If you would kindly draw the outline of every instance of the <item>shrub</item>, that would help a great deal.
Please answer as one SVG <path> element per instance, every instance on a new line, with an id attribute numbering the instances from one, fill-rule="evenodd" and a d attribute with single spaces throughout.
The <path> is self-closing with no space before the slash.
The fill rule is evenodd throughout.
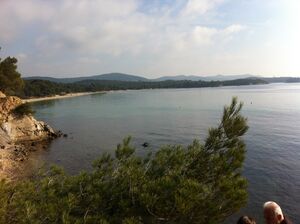
<path id="1" fill-rule="evenodd" d="M 25 103 L 23 104 L 22 104 L 18 106 L 13 110 L 13 114 L 17 116 L 21 116 L 30 115 L 34 114 L 35 112 L 32 108 L 31 104 L 29 103 Z"/>
<path id="2" fill-rule="evenodd" d="M 130 144 L 130 138 L 126 138 L 117 148 L 114 157 L 108 154 L 104 154 L 94 163 L 92 172 L 83 172 L 74 176 L 67 175 L 62 169 L 55 167 L 37 179 L 14 183 L 0 182 L 0 223 L 117 223 L 204 223 L 219 223 L 245 205 L 247 200 L 247 182 L 241 175 L 241 170 L 245 154 L 245 144 L 241 138 L 246 132 L 248 128 L 246 120 L 240 113 L 242 106 L 234 97 L 231 106 L 225 107 L 220 125 L 216 128 L 210 129 L 204 145 L 196 140 L 187 147 L 176 145 L 163 147 L 153 154 L 142 158 L 137 156 L 134 149 Z"/>
<path id="3" fill-rule="evenodd" d="M 13 95 L 20 92 L 24 87 L 24 83 L 21 77 L 21 75 L 17 70 L 17 59 L 13 57 L 8 57 L 3 60 L 0 57 L 0 91 L 2 91 L 6 94 L 9 95 Z"/>

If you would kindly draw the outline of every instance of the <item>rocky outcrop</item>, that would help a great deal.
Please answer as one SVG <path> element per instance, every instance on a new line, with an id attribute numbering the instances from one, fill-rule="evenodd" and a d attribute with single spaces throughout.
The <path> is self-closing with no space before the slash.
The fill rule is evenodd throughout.
<path id="1" fill-rule="evenodd" d="M 0 124 L 6 121 L 7 121 L 10 116 L 12 111 L 18 106 L 22 104 L 22 100 L 20 98 L 12 96 L 6 97 L 0 90 Z"/>
<path id="2" fill-rule="evenodd" d="M 13 113 L 14 109 L 19 106 L 23 103 L 21 99 L 17 97 L 11 96 L 6 96 L 0 91 L 0 178 L 11 173 L 11 172 L 16 166 L 16 161 L 21 161 L 25 159 L 29 151 L 33 150 L 33 146 L 40 145 L 36 142 L 46 142 L 54 138 L 58 137 L 58 135 L 50 126 L 45 123 L 41 121 L 37 121 L 32 115 L 26 115 L 18 116 Z"/>
<path id="3" fill-rule="evenodd" d="M 7 96 L 5 94 L 0 91 L 0 98 L 5 98 Z"/>
<path id="4" fill-rule="evenodd" d="M 34 117 L 30 116 L 24 116 L 20 118 L 18 117 L 10 117 L 7 121 L 2 124 L 2 129 L 9 137 L 11 141 L 15 142 L 33 140 L 38 140 L 46 138 L 53 136 L 55 136 L 55 133 L 53 129 L 42 121 L 37 121 Z"/>

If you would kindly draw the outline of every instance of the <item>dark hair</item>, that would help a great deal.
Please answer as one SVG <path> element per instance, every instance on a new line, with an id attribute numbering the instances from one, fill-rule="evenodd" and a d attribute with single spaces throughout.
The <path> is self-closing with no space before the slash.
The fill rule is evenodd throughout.
<path id="1" fill-rule="evenodd" d="M 237 224 L 256 224 L 256 222 L 253 218 L 246 216 L 241 216 L 238 221 Z"/>

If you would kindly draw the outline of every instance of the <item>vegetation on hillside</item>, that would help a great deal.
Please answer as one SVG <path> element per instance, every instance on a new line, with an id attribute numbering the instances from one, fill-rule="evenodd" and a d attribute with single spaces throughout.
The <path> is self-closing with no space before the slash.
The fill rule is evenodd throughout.
<path id="1" fill-rule="evenodd" d="M 17 70 L 17 59 L 13 57 L 8 57 L 3 60 L 0 57 L 0 91 L 1 91 L 8 95 L 19 94 L 23 88 L 24 87 L 24 83 L 21 77 L 21 75 Z"/>
<path id="2" fill-rule="evenodd" d="M 38 178 L 15 183 L 4 181 L 0 182 L 0 223 L 65 223 L 125 223 L 129 224 L 142 223 L 219 223 L 245 205 L 247 200 L 247 181 L 240 175 L 245 155 L 245 145 L 242 139 L 248 128 L 246 119 L 241 114 L 242 105 L 234 98 L 230 106 L 225 107 L 220 124 L 215 128 L 210 129 L 207 138 L 203 144 L 196 140 L 189 146 L 172 145 L 164 146 L 154 153 L 143 158 L 136 155 L 135 150 L 130 144 L 130 138 L 126 138 L 115 150 L 115 156 L 104 154 L 94 162 L 93 171 L 71 176 L 67 174 L 61 169 L 55 167 Z"/>
<path id="3" fill-rule="evenodd" d="M 27 115 L 32 115 L 36 112 L 32 109 L 32 107 L 30 103 L 24 103 L 18 106 L 12 111 L 14 115 L 22 117 L 22 116 Z"/>
<path id="4" fill-rule="evenodd" d="M 105 91 L 110 90 L 145 89 L 172 88 L 193 88 L 208 87 L 231 86 L 243 85 L 258 84 L 266 84 L 267 82 L 262 80 L 256 79 L 236 79 L 238 80 L 222 81 L 212 81 L 208 82 L 202 81 L 190 81 L 186 80 L 176 81 L 168 80 L 170 81 L 162 81 L 156 82 L 146 81 L 122 81 L 100 80 L 89 80 L 81 81 L 73 83 L 58 83 L 45 80 L 25 80 L 25 85 L 23 97 L 39 97 L 55 95 L 63 94 L 73 92 Z"/>

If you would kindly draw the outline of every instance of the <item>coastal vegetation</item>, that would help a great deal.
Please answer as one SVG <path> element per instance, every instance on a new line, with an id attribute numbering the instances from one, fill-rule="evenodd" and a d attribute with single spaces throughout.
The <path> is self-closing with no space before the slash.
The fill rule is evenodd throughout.
<path id="1" fill-rule="evenodd" d="M 24 82 L 22 78 L 21 79 L 21 75 L 17 70 L 17 59 L 13 57 L 8 57 L 3 60 L 0 57 L 0 91 L 1 91 L 8 95 L 19 94 L 22 90 L 24 86 Z"/>
<path id="2" fill-rule="evenodd" d="M 202 143 L 195 139 L 188 147 L 177 145 L 167 145 L 144 157 L 137 156 L 134 148 L 130 143 L 130 137 L 124 139 L 123 143 L 118 145 L 114 155 L 104 154 L 94 162 L 92 171 L 88 172 L 84 171 L 77 175 L 68 175 L 63 169 L 55 167 L 31 179 L 14 182 L 8 182 L 3 179 L 0 183 L 0 223 L 118 223 L 125 223 L 129 224 L 146 223 L 220 223 L 247 203 L 247 181 L 241 174 L 246 148 L 242 137 L 248 129 L 247 120 L 241 113 L 242 105 L 234 98 L 230 106 L 225 107 L 219 125 L 209 130 L 207 139 Z"/>
<path id="3" fill-rule="evenodd" d="M 125 90 L 132 89 L 130 90 L 148 89 L 171 88 L 196 88 L 209 87 L 232 86 L 245 85 L 266 84 L 267 82 L 263 80 L 250 78 L 248 79 L 240 79 L 225 81 L 195 81 L 183 80 L 177 81 L 169 80 L 152 82 L 154 81 L 124 81 L 102 80 L 87 80 L 71 83 L 59 83 L 46 80 L 25 80 L 25 87 L 23 91 L 22 97 L 26 98 L 31 97 L 42 97 L 55 95 L 59 95 L 68 93 L 83 92 L 108 91 L 109 90 Z"/>
<path id="4" fill-rule="evenodd" d="M 135 153 L 135 149 L 130 143 L 130 137 L 124 139 L 123 143 L 118 145 L 114 155 L 110 154 L 104 154 L 94 162 L 92 171 L 83 171 L 77 175 L 70 175 L 61 168 L 54 167 L 26 180 L 9 181 L 5 179 L 0 180 L 0 223 L 125 223 L 129 224 L 142 223 L 219 223 L 245 205 L 247 201 L 247 181 L 241 174 L 245 153 L 245 144 L 242 138 L 248 128 L 246 118 L 241 115 L 242 104 L 233 98 L 231 105 L 225 108 L 219 125 L 209 130 L 208 136 L 203 144 L 196 140 L 188 146 L 174 145 L 165 146 L 142 158 Z M 112 90 L 166 88 L 190 88 L 238 85 L 261 84 L 266 83 L 258 79 L 244 79 L 228 81 L 161 81 L 155 82 L 139 81 L 86 80 L 73 83 L 58 83 L 45 80 L 22 80 L 20 75 L 16 70 L 17 59 L 9 57 L 0 62 L 0 77 L 1 81 L 0 90 L 9 95 L 14 94 L 24 97 L 37 97 L 78 92 Z M 17 146 L 15 149 L 5 141 L 17 136 L 27 140 L 47 138 L 55 133 L 51 128 L 42 122 L 38 122 L 31 116 L 33 112 L 29 104 L 24 104 L 21 99 L 4 95 L 1 102 L 6 110 L 1 111 L 1 118 L 11 126 L 13 136 L 9 136 L 4 129 L 0 129 L 5 139 L 3 147 L 8 152 L 27 152 Z"/>
<path id="5" fill-rule="evenodd" d="M 34 114 L 34 110 L 32 108 L 30 103 L 23 103 L 25 104 L 21 104 L 15 108 L 14 109 L 12 112 L 13 114 L 17 116 L 32 115 Z"/>

